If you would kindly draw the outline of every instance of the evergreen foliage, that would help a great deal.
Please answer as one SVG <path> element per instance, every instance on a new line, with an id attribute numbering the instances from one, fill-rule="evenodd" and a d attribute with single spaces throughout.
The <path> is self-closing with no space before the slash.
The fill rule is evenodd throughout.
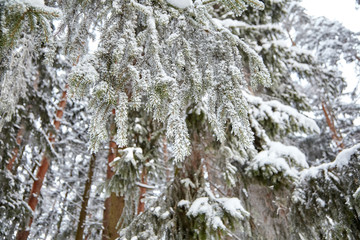
<path id="1" fill-rule="evenodd" d="M 344 239 L 356 239 L 359 235 L 360 228 L 358 199 L 359 187 L 357 180 L 359 173 L 359 157 L 358 153 L 359 147 L 359 143 L 351 148 L 342 151 L 333 162 L 327 163 L 312 167 L 302 172 L 300 180 L 296 187 L 293 197 L 294 204 L 293 209 L 293 213 L 297 221 L 306 223 L 301 225 L 301 234 L 309 238 Z M 313 216 L 310 220 L 307 216 Z M 350 177 L 341 177 L 343 176 L 352 176 Z"/>
<path id="2" fill-rule="evenodd" d="M 0 82 L 1 86 L 0 99 L 0 128 L 1 130 L 5 122 L 10 120 L 15 111 L 17 103 L 20 97 L 24 97 L 27 90 L 27 84 L 31 82 L 31 77 L 36 78 L 32 73 L 36 67 L 32 62 L 37 60 L 37 55 L 44 54 L 50 62 L 55 54 L 55 46 L 52 42 L 52 32 L 50 20 L 59 16 L 59 12 L 55 9 L 37 3 L 33 4 L 29 1 L 6 1 L 2 0 L 0 3 L 2 7 L 0 8 L 1 13 L 0 58 Z"/>
<path id="3" fill-rule="evenodd" d="M 0 183 L 0 238 L 19 239 L 71 239 L 75 238 L 100 239 L 293 239 L 356 239 L 359 235 L 360 190 L 358 181 L 359 177 L 359 127 L 353 123 L 359 118 L 359 107 L 356 101 L 357 89 L 345 95 L 346 82 L 339 70 L 342 61 L 359 66 L 359 36 L 337 23 L 324 18 L 311 18 L 295 0 L 224 0 L 220 1 L 162 0 L 66 0 L 58 1 L 0 0 L 0 87 Z M 47 156 L 50 164 L 34 212 L 28 204 L 27 199 L 43 156 Z M 56 106 L 58 101 L 67 101 L 65 110 Z M 29 236 L 20 235 L 29 230 Z"/>

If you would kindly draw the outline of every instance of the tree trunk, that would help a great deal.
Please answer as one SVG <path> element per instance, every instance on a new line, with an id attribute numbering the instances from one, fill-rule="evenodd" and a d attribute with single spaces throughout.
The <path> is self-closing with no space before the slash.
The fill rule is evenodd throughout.
<path id="1" fill-rule="evenodd" d="M 16 141 L 17 145 L 14 149 L 13 154 L 6 167 L 9 171 L 12 171 L 12 168 L 15 161 L 17 157 L 19 152 L 19 148 L 22 142 L 24 132 L 25 128 L 26 127 L 22 124 L 17 134 Z"/>
<path id="2" fill-rule="evenodd" d="M 47 156 L 44 154 L 39 168 L 36 177 L 36 179 L 33 184 L 28 202 L 29 207 L 31 208 L 34 213 L 36 206 L 38 202 L 38 197 L 40 193 L 40 190 L 42 186 L 45 176 L 49 166 L 49 162 Z M 27 229 L 24 229 L 18 232 L 17 236 L 17 240 L 25 240 L 27 239 L 30 232 L 30 227 L 33 221 L 33 217 L 30 217 Z"/>
<path id="3" fill-rule="evenodd" d="M 118 196 L 117 197 L 115 193 L 111 193 L 110 197 L 105 200 L 104 207 L 105 207 L 103 217 L 103 229 L 104 227 L 102 239 L 105 240 L 114 240 L 119 237 L 118 230 L 118 222 L 122 214 L 124 208 L 125 202 L 123 196 Z M 111 140 L 109 146 L 108 162 L 107 171 L 107 179 L 111 179 L 114 173 L 111 169 L 110 164 L 115 158 L 117 156 L 118 148 L 115 142 Z"/>
<path id="4" fill-rule="evenodd" d="M 38 196 L 40 195 L 40 191 L 47 171 L 49 167 L 49 160 L 46 151 L 43 155 L 41 163 L 37 173 L 36 179 L 33 184 L 28 202 L 29 206 L 34 212 L 38 202 Z M 67 95 L 67 91 L 68 85 L 66 85 L 65 89 L 62 94 L 61 100 L 58 105 L 58 108 L 56 112 L 56 118 L 54 121 L 55 130 L 59 130 L 60 125 L 60 121 L 63 115 L 64 110 L 66 105 Z M 17 240 L 27 240 L 33 220 L 33 217 L 30 217 L 29 222 L 27 228 L 19 231 L 16 237 Z M 55 136 L 50 132 L 48 138 L 50 143 L 53 143 L 55 140 Z"/>
<path id="5" fill-rule="evenodd" d="M 322 109 L 324 113 L 327 124 L 329 127 L 332 133 L 332 138 L 335 142 L 337 146 L 340 150 L 343 150 L 344 148 L 343 139 L 341 135 L 341 134 L 338 133 L 336 128 L 335 125 L 335 120 L 331 113 L 331 112 L 327 104 L 323 101 L 322 104 Z"/>
<path id="6" fill-rule="evenodd" d="M 360 57 L 357 55 L 355 55 L 355 57 L 360 63 Z"/>
<path id="7" fill-rule="evenodd" d="M 67 211 L 67 205 L 65 205 L 67 201 L 67 196 L 68 198 L 69 192 L 70 190 L 68 189 L 65 194 L 63 202 L 64 203 L 62 207 L 60 205 L 61 210 L 61 214 L 59 219 L 57 223 L 57 230 L 55 236 L 54 234 L 54 239 L 58 239 L 58 236 L 60 232 L 61 225 L 63 220 L 64 212 Z M 73 175 L 73 171 L 75 164 L 76 163 L 74 163 L 71 169 L 70 174 L 70 179 Z"/>
<path id="8" fill-rule="evenodd" d="M 12 171 L 13 165 L 17 157 L 19 152 L 19 148 L 21 144 L 23 139 L 23 135 L 25 130 L 25 125 L 23 124 L 21 124 L 20 128 L 17 134 L 16 141 L 17 145 L 19 145 L 14 148 L 13 154 L 7 165 L 7 169 L 10 171 Z M 38 70 L 36 76 L 34 83 L 33 84 L 34 89 L 35 89 L 37 92 L 40 73 Z M 27 109 L 28 109 L 32 106 L 28 104 Z"/>
<path id="9" fill-rule="evenodd" d="M 292 46 L 296 46 L 296 43 L 293 39 L 291 35 L 289 30 L 287 28 L 286 31 L 290 40 L 292 44 Z"/>
<path id="10" fill-rule="evenodd" d="M 86 218 L 87 209 L 90 192 L 90 190 L 92 183 L 92 179 L 94 171 L 95 166 L 96 156 L 97 155 L 93 154 L 90 160 L 89 172 L 88 173 L 88 178 L 85 184 L 85 187 L 84 192 L 82 198 L 82 203 L 81 208 L 78 225 L 76 235 L 76 240 L 82 240 L 83 238 L 84 229 L 84 225 Z"/>

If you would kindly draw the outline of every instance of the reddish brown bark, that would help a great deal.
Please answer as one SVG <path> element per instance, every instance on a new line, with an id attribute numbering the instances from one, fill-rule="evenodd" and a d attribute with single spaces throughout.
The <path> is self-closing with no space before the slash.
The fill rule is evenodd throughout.
<path id="1" fill-rule="evenodd" d="M 344 149 L 343 139 L 341 135 L 341 134 L 338 133 L 336 128 L 335 125 L 335 120 L 333 116 L 331 114 L 331 110 L 330 112 L 329 108 L 325 102 L 322 102 L 322 109 L 324 113 L 327 124 L 329 127 L 332 133 L 332 138 L 336 144 L 338 148 L 342 149 L 340 150 Z"/>
<path id="2" fill-rule="evenodd" d="M 45 154 L 42 159 L 41 164 L 38 170 L 36 177 L 36 179 L 33 184 L 28 202 L 29 207 L 34 211 L 38 202 L 38 195 L 40 194 L 40 190 L 42 186 L 44 178 L 49 166 L 49 162 L 47 157 Z M 19 240 L 25 240 L 27 239 L 30 232 L 30 228 L 32 224 L 33 220 L 32 216 L 29 220 L 28 227 L 27 229 L 24 229 L 18 232 L 16 239 Z"/>
<path id="3" fill-rule="evenodd" d="M 59 129 L 60 125 L 60 121 L 63 115 L 65 107 L 66 107 L 67 97 L 67 92 L 68 86 L 66 83 L 65 89 L 62 93 L 61 100 L 58 105 L 58 108 L 56 112 L 56 119 L 54 121 L 54 125 L 57 131 Z"/>
<path id="4" fill-rule="evenodd" d="M 290 40 L 292 44 L 292 46 L 296 46 L 296 44 L 291 35 L 288 29 L 286 29 L 286 31 Z"/>
<path id="5" fill-rule="evenodd" d="M 357 55 L 355 56 L 358 61 L 360 61 L 360 57 Z"/>
<path id="6" fill-rule="evenodd" d="M 116 157 L 118 153 L 118 149 L 117 144 L 113 141 L 111 140 L 109 144 L 108 162 L 107 169 L 107 179 L 111 179 L 111 178 L 114 174 L 110 166 L 110 164 Z"/>
<path id="7" fill-rule="evenodd" d="M 114 240 L 118 238 L 119 236 L 118 232 L 119 230 L 118 223 L 123 211 L 125 203 L 124 198 L 125 197 L 120 196 L 116 196 L 116 194 L 115 193 L 111 193 L 110 197 L 108 197 L 105 201 L 105 206 L 103 223 L 104 229 L 102 239 L 105 240 Z"/>
<path id="8" fill-rule="evenodd" d="M 16 142 L 18 146 L 15 147 L 13 151 L 13 154 L 6 167 L 9 171 L 11 171 L 14 163 L 18 155 L 19 151 L 19 146 L 21 145 L 25 128 L 22 124 L 17 134 L 16 141 Z"/>
<path id="9" fill-rule="evenodd" d="M 49 167 L 49 161 L 46 151 L 43 155 L 41 163 L 36 176 L 36 179 L 33 184 L 29 197 L 28 204 L 33 211 L 35 211 L 38 201 L 38 196 L 40 195 L 40 191 L 44 181 L 46 173 Z M 60 121 L 63 115 L 63 112 L 66 106 L 67 92 L 68 84 L 62 94 L 61 100 L 58 105 L 58 109 L 56 112 L 56 118 L 54 122 L 55 129 L 58 130 L 60 126 Z M 28 221 L 27 229 L 20 230 L 17 234 L 16 240 L 27 240 L 29 233 L 33 220 L 32 216 Z M 55 140 L 54 135 L 50 132 L 48 138 L 52 144 Z"/>
<path id="10" fill-rule="evenodd" d="M 83 238 L 84 229 L 84 225 L 86 218 L 86 214 L 88 203 L 89 198 L 90 194 L 90 190 L 92 183 L 92 179 L 94 171 L 95 166 L 96 156 L 97 155 L 93 154 L 92 155 L 90 162 L 89 170 L 88 174 L 88 178 L 85 184 L 85 188 L 84 191 L 82 198 L 82 203 L 81 208 L 78 225 L 76 235 L 76 240 L 82 240 Z"/>
<path id="11" fill-rule="evenodd" d="M 118 226 L 118 222 L 122 214 L 124 208 L 125 202 L 123 196 L 118 196 L 117 197 L 115 193 L 111 193 L 110 197 L 105 200 L 104 207 L 105 207 L 103 217 L 103 229 L 104 227 L 102 239 L 105 240 L 114 240 L 119 237 L 118 230 L 119 230 Z M 118 148 L 115 142 L 111 140 L 109 146 L 108 162 L 107 169 L 107 177 L 108 181 L 114 174 L 109 164 L 116 158 L 118 152 Z"/>
<path id="12" fill-rule="evenodd" d="M 7 169 L 10 171 L 12 171 L 13 165 L 18 155 L 19 151 L 19 147 L 22 142 L 25 126 L 22 124 L 19 130 L 16 138 L 16 142 L 18 146 L 15 147 L 13 151 L 13 154 L 7 165 Z M 39 70 L 36 75 L 36 77 L 33 83 L 33 86 L 36 91 L 37 91 L 38 87 L 40 72 L 39 74 Z M 31 105 L 28 105 L 27 108 L 31 108 Z"/>
<path id="13" fill-rule="evenodd" d="M 33 186 L 31 190 L 30 195 L 28 202 L 29 205 L 32 210 L 35 211 L 36 206 L 38 202 L 38 196 L 40 193 L 41 188 L 47 171 L 49 166 L 49 161 L 47 156 L 45 154 L 42 159 L 41 164 L 39 168 L 36 176 L 36 180 L 34 181 Z M 30 222 L 29 227 L 31 224 Z"/>

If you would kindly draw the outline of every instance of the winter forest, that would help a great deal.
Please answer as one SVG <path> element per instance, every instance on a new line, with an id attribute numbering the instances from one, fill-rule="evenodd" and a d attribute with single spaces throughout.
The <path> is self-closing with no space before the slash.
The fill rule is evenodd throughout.
<path id="1" fill-rule="evenodd" d="M 267 240 L 360 239 L 360 83 L 349 91 L 341 66 L 350 63 L 360 82 L 360 33 L 353 32 L 337 21 L 308 15 L 300 0 L 0 0 L 0 239 L 146 240 L 193 240 L 262 239 Z"/>

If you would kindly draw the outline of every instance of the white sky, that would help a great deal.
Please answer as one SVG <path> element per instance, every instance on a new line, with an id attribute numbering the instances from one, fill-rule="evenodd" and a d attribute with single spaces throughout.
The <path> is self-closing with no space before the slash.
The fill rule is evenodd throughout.
<path id="1" fill-rule="evenodd" d="M 330 19 L 338 21 L 343 23 L 343 25 L 353 31 L 360 32 L 360 10 L 357 10 L 355 4 L 355 0 L 303 0 L 302 5 L 308 10 L 308 14 L 315 16 L 324 16 Z"/>
<path id="2" fill-rule="evenodd" d="M 318 16 L 324 16 L 332 20 L 336 20 L 342 23 L 346 27 L 351 30 L 355 32 L 360 32 L 360 10 L 356 8 L 355 0 L 302 0 L 302 6 L 306 8 L 309 15 Z M 346 91 L 352 91 L 356 85 L 359 80 L 354 71 L 354 64 L 347 64 L 342 61 L 343 69 L 342 67 L 343 74 L 348 84 Z"/>

